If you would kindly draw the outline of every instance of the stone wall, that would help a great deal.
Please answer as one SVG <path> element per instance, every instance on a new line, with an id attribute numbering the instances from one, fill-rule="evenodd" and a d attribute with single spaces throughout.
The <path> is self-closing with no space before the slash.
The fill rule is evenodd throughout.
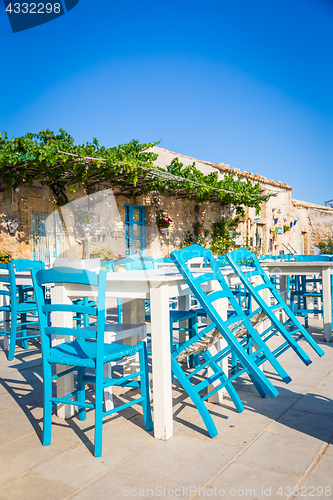
<path id="1" fill-rule="evenodd" d="M 30 258 L 31 248 L 31 238 L 32 212 L 41 212 L 52 213 L 56 206 L 55 202 L 49 188 L 40 186 L 37 182 L 32 188 L 26 186 L 22 186 L 14 191 L 8 196 L 6 192 L 0 193 L 0 250 L 6 250 L 12 253 L 13 258 Z M 17 220 L 18 225 L 17 229 L 14 233 L 10 233 L 8 222 Z"/>

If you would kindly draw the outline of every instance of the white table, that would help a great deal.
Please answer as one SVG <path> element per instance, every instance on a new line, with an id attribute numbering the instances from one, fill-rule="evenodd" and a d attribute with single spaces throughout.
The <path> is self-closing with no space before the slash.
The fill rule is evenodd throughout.
<path id="1" fill-rule="evenodd" d="M 280 275 L 280 293 L 285 300 L 286 284 L 286 275 L 322 275 L 323 307 L 323 313 L 324 335 L 326 343 L 332 341 L 332 308 L 331 285 L 331 276 L 333 268 L 333 262 L 329 261 L 307 262 L 301 262 L 271 261 L 265 260 L 261 262 L 261 264 L 264 270 L 271 275 Z"/>

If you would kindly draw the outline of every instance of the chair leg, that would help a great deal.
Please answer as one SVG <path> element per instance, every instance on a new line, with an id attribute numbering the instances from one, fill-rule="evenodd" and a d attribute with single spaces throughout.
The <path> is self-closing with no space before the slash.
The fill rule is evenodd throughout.
<path id="1" fill-rule="evenodd" d="M 122 300 L 119 298 L 117 298 L 117 309 L 118 323 L 121 324 L 122 324 Z"/>
<path id="2" fill-rule="evenodd" d="M 251 380 L 257 391 L 262 398 L 265 398 L 267 394 L 266 393 L 263 388 L 259 383 L 252 375 L 249 371 L 248 374 Z"/>
<path id="3" fill-rule="evenodd" d="M 195 318 L 191 318 L 188 320 L 189 328 L 189 338 L 193 338 L 192 337 L 197 335 L 198 331 L 198 322 L 197 317 Z M 200 356 L 199 354 L 195 354 L 190 356 L 189 361 L 189 365 L 191 368 L 195 368 L 200 365 Z"/>
<path id="4" fill-rule="evenodd" d="M 103 393 L 104 395 L 103 388 L 103 369 L 99 375 L 98 371 L 99 371 L 96 367 L 96 374 L 95 397 L 95 453 L 95 457 L 99 457 L 102 456 L 102 445 L 103 423 Z"/>
<path id="5" fill-rule="evenodd" d="M 85 374 L 85 368 L 78 368 L 78 372 L 77 389 L 78 393 L 77 396 L 78 402 L 83 403 L 85 403 L 85 383 L 83 379 Z M 79 420 L 83 421 L 86 420 L 86 408 L 84 407 L 78 407 L 78 410 Z"/>
<path id="6" fill-rule="evenodd" d="M 211 360 L 209 367 L 210 366 L 214 372 L 220 374 L 220 380 L 224 383 L 228 381 L 228 378 L 219 365 L 219 364 L 212 360 L 212 355 L 207 349 L 202 355 L 206 361 Z M 227 383 L 225 387 L 237 410 L 240 413 L 244 411 L 244 407 L 242 402 L 237 392 L 231 383 Z M 237 362 L 237 355 L 236 360 Z"/>
<path id="7" fill-rule="evenodd" d="M 217 429 L 210 414 L 205 405 L 191 383 L 186 377 L 182 369 L 176 360 L 172 356 L 171 361 L 172 371 L 178 380 L 192 400 L 199 412 L 204 423 L 211 438 L 213 438 L 218 435 Z"/>
<path id="8" fill-rule="evenodd" d="M 17 327 L 17 316 L 16 312 L 11 314 L 10 338 L 10 343 L 8 355 L 8 360 L 10 361 L 14 359 L 15 349 L 16 345 Z"/>
<path id="9" fill-rule="evenodd" d="M 171 317 L 170 319 L 170 349 L 171 353 L 172 353 L 174 349 L 173 338 L 173 323 Z M 171 369 L 171 380 L 172 384 L 174 380 L 174 375 Z"/>
<path id="10" fill-rule="evenodd" d="M 50 400 L 52 396 L 52 374 L 51 365 L 47 364 L 44 368 L 44 385 L 43 383 L 44 391 L 43 416 L 43 445 L 48 447 L 51 443 L 51 438 L 52 416 L 52 403 Z"/>
<path id="11" fill-rule="evenodd" d="M 27 350 L 29 349 L 28 340 L 26 339 L 22 339 L 21 342 L 23 348 Z M 27 321 L 27 315 L 25 314 L 21 314 L 21 323 L 26 323 Z M 26 337 L 27 335 L 27 327 L 24 328 L 24 329 L 20 331 L 22 337 Z"/>
<path id="12" fill-rule="evenodd" d="M 231 375 L 232 375 L 236 374 L 237 370 L 238 360 L 237 356 L 233 351 L 231 354 L 231 371 L 230 369 Z"/>
<path id="13" fill-rule="evenodd" d="M 148 362 L 147 351 L 145 342 L 140 342 L 137 344 L 142 344 L 142 349 L 140 349 L 139 354 L 140 370 L 142 373 L 141 377 L 140 375 L 141 394 L 143 398 L 142 404 L 144 421 L 145 425 L 147 431 L 153 431 L 153 424 L 151 412 L 150 397 L 149 379 L 148 368 Z"/>

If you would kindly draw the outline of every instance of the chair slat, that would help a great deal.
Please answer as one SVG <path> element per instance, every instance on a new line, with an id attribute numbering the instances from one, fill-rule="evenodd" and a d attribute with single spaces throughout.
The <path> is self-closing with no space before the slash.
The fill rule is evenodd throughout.
<path id="1" fill-rule="evenodd" d="M 78 329 L 63 327 L 45 327 L 44 331 L 46 335 L 57 335 L 66 336 L 79 337 L 92 339 L 96 339 L 97 335 L 96 331 L 92 330 Z"/>
<path id="2" fill-rule="evenodd" d="M 87 306 L 72 304 L 47 304 L 42 307 L 42 311 L 45 312 L 71 312 L 91 315 L 96 317 L 97 313 L 97 308 L 95 307 Z"/>

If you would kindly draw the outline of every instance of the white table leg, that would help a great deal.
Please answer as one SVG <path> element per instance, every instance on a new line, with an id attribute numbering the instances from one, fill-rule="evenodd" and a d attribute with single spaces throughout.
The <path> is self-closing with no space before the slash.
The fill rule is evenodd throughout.
<path id="1" fill-rule="evenodd" d="M 62 377 L 57 380 L 57 397 L 60 398 L 74 391 L 74 374 L 71 373 Z M 68 312 L 58 312 L 53 314 L 52 319 L 52 324 L 58 327 L 72 327 L 73 319 L 72 313 Z M 52 303 L 70 304 L 71 300 L 67 295 L 65 285 L 60 284 L 51 289 L 51 293 L 53 294 Z M 67 419 L 73 417 L 74 413 L 74 406 L 70 405 L 59 404 L 57 407 L 57 415 L 61 418 Z M 56 373 L 60 373 L 70 367 L 63 365 L 56 365 Z M 54 338 L 52 344 L 55 345 L 62 342 Z M 69 341 L 70 337 L 65 337 L 65 341 Z"/>
<path id="2" fill-rule="evenodd" d="M 156 439 L 166 440 L 172 437 L 173 433 L 172 391 L 171 376 L 170 328 L 169 309 L 169 300 L 168 285 L 162 285 L 150 289 L 151 311 L 152 356 L 153 384 L 154 429 L 154 435 Z"/>
<path id="3" fill-rule="evenodd" d="M 332 313 L 331 306 L 332 308 L 331 289 L 331 272 L 330 268 L 322 268 L 322 280 L 323 302 L 323 311 L 324 333 L 324 337 L 326 342 L 330 342 L 332 339 Z"/>
<path id="4" fill-rule="evenodd" d="M 287 275 L 282 275 L 281 273 L 280 278 L 280 295 L 285 302 L 287 302 L 286 288 L 287 286 Z"/>

